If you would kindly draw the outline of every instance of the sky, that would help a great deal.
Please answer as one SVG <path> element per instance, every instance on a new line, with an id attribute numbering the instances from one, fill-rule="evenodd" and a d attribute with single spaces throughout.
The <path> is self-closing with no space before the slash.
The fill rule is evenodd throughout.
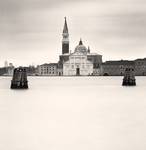
<path id="1" fill-rule="evenodd" d="M 73 52 L 78 43 L 80 38 L 82 37 L 83 43 L 86 47 L 90 46 L 91 52 L 97 53 L 103 55 L 103 61 L 112 60 L 127 59 L 131 60 L 133 59 L 146 57 L 146 0 L 0 0 L 0 66 L 4 66 L 4 61 L 12 62 L 15 65 L 35 65 L 52 62 L 57 62 L 62 51 L 61 46 L 63 26 L 64 24 L 64 18 L 66 15 L 69 30 L 70 50 Z"/>

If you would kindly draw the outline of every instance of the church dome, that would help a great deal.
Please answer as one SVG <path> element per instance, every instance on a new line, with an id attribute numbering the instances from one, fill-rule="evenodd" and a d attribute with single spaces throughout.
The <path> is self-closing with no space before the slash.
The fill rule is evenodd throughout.
<path id="1" fill-rule="evenodd" d="M 75 51 L 76 52 L 83 53 L 87 53 L 88 50 L 87 49 L 83 44 L 82 40 L 80 40 L 79 45 L 76 46 Z"/>

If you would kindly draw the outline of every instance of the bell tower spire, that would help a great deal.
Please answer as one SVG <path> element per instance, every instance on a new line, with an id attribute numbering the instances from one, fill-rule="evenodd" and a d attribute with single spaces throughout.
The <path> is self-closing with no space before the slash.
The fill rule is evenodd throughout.
<path id="1" fill-rule="evenodd" d="M 63 36 L 62 43 L 62 54 L 69 53 L 69 36 L 67 22 L 66 18 L 65 16 L 65 21 L 62 35 Z"/>
<path id="2" fill-rule="evenodd" d="M 64 26 L 63 33 L 68 33 L 68 28 L 67 24 L 66 17 L 64 17 L 65 21 Z"/>

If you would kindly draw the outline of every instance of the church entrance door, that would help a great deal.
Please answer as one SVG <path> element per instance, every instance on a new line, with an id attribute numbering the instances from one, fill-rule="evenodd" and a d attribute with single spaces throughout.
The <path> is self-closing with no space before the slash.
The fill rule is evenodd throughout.
<path id="1" fill-rule="evenodd" d="M 80 74 L 80 68 L 76 68 L 76 75 L 79 76 Z"/>

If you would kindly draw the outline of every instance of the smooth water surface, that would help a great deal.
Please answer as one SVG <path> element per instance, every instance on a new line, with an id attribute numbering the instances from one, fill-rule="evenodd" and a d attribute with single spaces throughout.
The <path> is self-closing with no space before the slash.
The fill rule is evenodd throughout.
<path id="1" fill-rule="evenodd" d="M 0 150 L 146 150 L 146 77 L 137 77 L 137 87 L 122 87 L 122 77 L 29 77 L 29 90 L 11 90 L 10 87 L 11 78 L 7 77 L 0 77 Z"/>

